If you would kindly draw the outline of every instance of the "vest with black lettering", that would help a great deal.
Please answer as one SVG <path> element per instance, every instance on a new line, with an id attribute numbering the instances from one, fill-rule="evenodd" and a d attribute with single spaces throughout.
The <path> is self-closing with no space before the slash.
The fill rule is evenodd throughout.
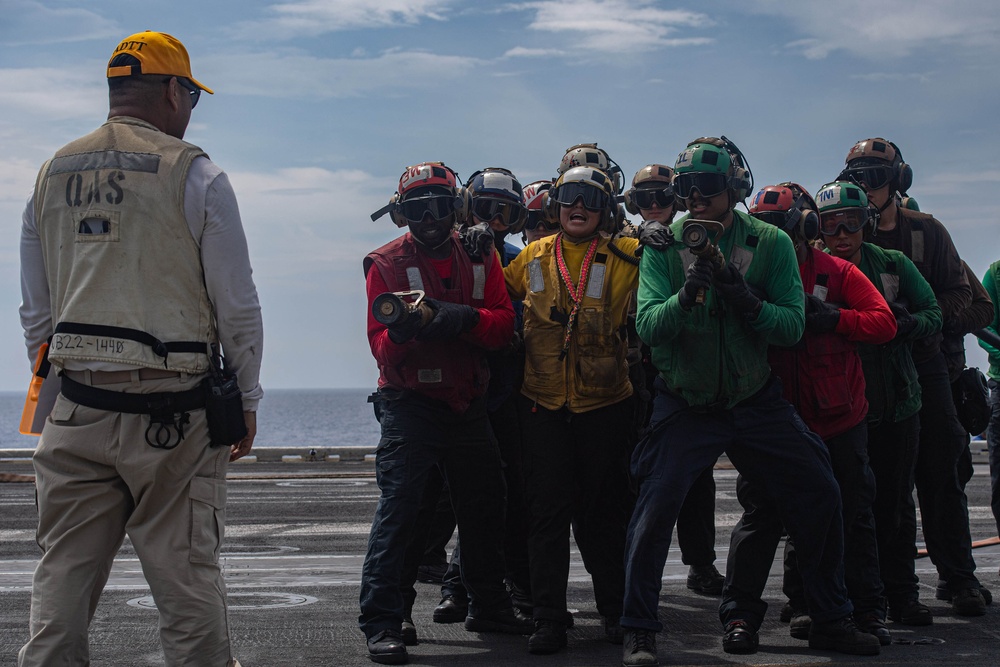
<path id="1" fill-rule="evenodd" d="M 186 222 L 184 208 L 185 184 L 192 160 L 205 154 L 200 148 L 161 132 L 149 123 L 130 117 L 115 117 L 93 132 L 63 147 L 42 168 L 35 184 L 35 216 L 45 262 L 55 331 L 49 350 L 49 360 L 59 368 L 70 362 L 94 361 L 199 374 L 210 369 L 208 346 L 217 340 L 215 320 L 205 285 L 199 249 Z"/>
<path id="2" fill-rule="evenodd" d="M 489 371 L 484 350 L 460 338 L 444 341 L 413 341 L 404 346 L 406 354 L 402 362 L 394 366 L 379 365 L 379 387 L 401 390 L 410 390 L 447 403 L 455 413 L 464 412 L 474 399 L 484 395 L 488 384 Z M 450 285 L 446 286 L 426 254 L 413 239 L 408 233 L 366 255 L 364 263 L 365 276 L 374 265 L 392 292 L 420 290 L 429 298 L 483 308 L 486 279 L 493 265 L 494 255 L 487 254 L 483 263 L 473 263 L 454 234 L 451 241 L 452 271 Z"/>
<path id="3" fill-rule="evenodd" d="M 790 347 L 769 347 L 768 358 L 772 370 L 782 381 L 784 398 L 795 407 L 806 424 L 823 439 L 841 434 L 864 420 L 868 406 L 865 394 L 865 380 L 860 358 L 855 344 L 842 335 L 834 332 L 811 332 L 807 329 L 797 345 Z M 833 305 L 846 306 L 842 286 L 851 265 L 815 249 L 810 249 L 810 257 L 799 267 L 804 291 Z"/>

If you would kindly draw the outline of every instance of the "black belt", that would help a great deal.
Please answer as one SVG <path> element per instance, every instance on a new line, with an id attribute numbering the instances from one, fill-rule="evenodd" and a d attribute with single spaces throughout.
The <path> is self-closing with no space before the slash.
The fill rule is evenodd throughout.
<path id="1" fill-rule="evenodd" d="M 84 406 L 107 411 L 134 414 L 146 414 L 156 416 L 167 414 L 172 415 L 204 408 L 206 404 L 206 388 L 201 384 L 189 390 L 179 392 L 129 393 L 101 389 L 77 382 L 63 374 L 61 378 L 61 392 L 67 399 Z"/>
<path id="2" fill-rule="evenodd" d="M 189 421 L 188 412 L 205 408 L 208 390 L 205 381 L 190 390 L 178 392 L 164 392 L 137 394 L 105 390 L 77 382 L 63 374 L 61 378 L 61 393 L 69 400 L 87 407 L 112 412 L 150 415 L 150 423 L 146 430 L 145 439 L 150 446 L 163 449 L 173 449 L 184 439 L 184 427 Z M 173 442 L 169 426 L 177 429 L 177 438 Z M 157 431 L 152 431 L 154 425 L 158 425 Z"/>

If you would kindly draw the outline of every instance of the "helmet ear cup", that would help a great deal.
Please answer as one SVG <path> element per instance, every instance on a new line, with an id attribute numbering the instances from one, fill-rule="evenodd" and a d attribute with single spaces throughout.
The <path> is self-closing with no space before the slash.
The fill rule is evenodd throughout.
<path id="1" fill-rule="evenodd" d="M 898 166 L 896 175 L 897 185 L 897 191 L 905 194 L 912 185 L 913 174 L 912 169 L 906 162 L 900 162 Z"/>
<path id="2" fill-rule="evenodd" d="M 527 220 L 527 209 L 522 206 L 517 208 L 508 226 L 507 231 L 508 234 L 516 234 L 521 232 Z"/>
<path id="3" fill-rule="evenodd" d="M 624 192 L 624 206 L 627 212 L 631 214 L 636 215 L 640 213 L 639 207 L 635 204 L 634 200 L 635 188 L 631 188 Z"/>
<path id="4" fill-rule="evenodd" d="M 749 195 L 752 185 L 746 169 L 736 164 L 734 159 L 732 170 L 732 175 L 729 180 L 729 186 L 737 202 L 745 201 Z"/>
<path id="5" fill-rule="evenodd" d="M 912 185 L 913 174 L 912 169 L 905 161 L 899 148 L 895 143 L 888 141 L 887 143 L 892 147 L 895 152 L 894 158 L 892 164 L 894 178 L 897 192 L 905 194 Z"/>
<path id="6" fill-rule="evenodd" d="M 552 189 L 543 194 L 542 210 L 547 218 L 553 221 L 559 221 L 559 205 L 552 195 Z"/>
<path id="7" fill-rule="evenodd" d="M 465 186 L 456 188 L 455 193 L 454 207 L 456 215 L 456 221 L 460 224 L 465 224 L 469 219 L 472 207 L 471 202 L 471 194 Z"/>
<path id="8" fill-rule="evenodd" d="M 815 211 L 809 210 L 804 210 L 800 212 L 799 230 L 801 234 L 806 240 L 811 241 L 817 239 L 820 234 L 820 222 L 819 217 Z"/>
<path id="9" fill-rule="evenodd" d="M 389 211 L 390 218 L 395 225 L 400 228 L 406 227 L 408 223 L 399 211 L 399 207 L 400 201 L 398 193 L 394 193 L 390 198 L 389 203 L 391 207 Z"/>

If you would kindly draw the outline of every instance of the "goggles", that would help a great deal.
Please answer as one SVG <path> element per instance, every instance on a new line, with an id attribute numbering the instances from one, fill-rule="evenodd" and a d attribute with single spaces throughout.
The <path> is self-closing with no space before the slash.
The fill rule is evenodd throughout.
<path id="1" fill-rule="evenodd" d="M 455 213 L 454 196 L 435 195 L 433 196 L 412 198 L 403 200 L 399 205 L 399 212 L 409 223 L 420 223 L 428 213 L 435 220 L 440 221 Z"/>
<path id="2" fill-rule="evenodd" d="M 677 197 L 684 199 L 690 198 L 695 188 L 703 198 L 710 198 L 720 194 L 727 190 L 729 182 L 728 176 L 724 174 L 697 172 L 688 172 L 690 173 L 675 174 L 673 182 L 673 190 Z"/>
<path id="3" fill-rule="evenodd" d="M 884 165 L 873 165 L 860 167 L 846 168 L 842 171 L 837 180 L 850 181 L 860 185 L 863 184 L 873 190 L 881 188 L 888 184 L 893 179 L 893 170 L 890 166 Z"/>
<path id="4" fill-rule="evenodd" d="M 585 208 L 590 211 L 599 211 L 608 207 L 609 198 L 607 192 L 593 185 L 579 182 L 572 182 L 563 184 L 551 191 L 549 196 L 557 203 L 564 206 L 573 206 L 576 201 L 581 199 Z"/>
<path id="5" fill-rule="evenodd" d="M 820 213 L 820 233 L 825 236 L 837 236 L 843 228 L 849 234 L 855 233 L 863 229 L 870 219 L 870 215 L 867 209 L 861 208 L 850 208 Z"/>
<path id="6" fill-rule="evenodd" d="M 674 199 L 673 188 L 670 184 L 664 187 L 654 189 L 650 188 L 638 189 L 634 190 L 631 199 L 639 209 L 651 209 L 654 203 L 661 208 L 666 208 L 674 205 Z"/>
<path id="7" fill-rule="evenodd" d="M 475 217 L 484 222 L 490 222 L 499 216 L 504 227 L 509 227 L 517 223 L 520 218 L 520 212 L 523 208 L 522 205 L 487 197 L 478 197 L 473 200 L 472 207 L 472 212 Z"/>
<path id="8" fill-rule="evenodd" d="M 751 213 L 752 216 L 764 222 L 783 229 L 787 229 L 790 225 L 791 219 L 794 219 L 792 214 L 800 209 L 793 209 L 790 211 L 760 211 Z"/>
<path id="9" fill-rule="evenodd" d="M 554 231 L 558 229 L 559 225 L 558 221 L 548 221 L 541 210 L 529 210 L 527 213 L 527 219 L 524 226 L 524 230 L 530 231 L 540 227 L 548 231 Z"/>

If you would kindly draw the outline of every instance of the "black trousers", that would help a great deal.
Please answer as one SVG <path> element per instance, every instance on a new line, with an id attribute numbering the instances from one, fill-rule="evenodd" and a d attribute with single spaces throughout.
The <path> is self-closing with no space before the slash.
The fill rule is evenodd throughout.
<path id="1" fill-rule="evenodd" d="M 524 470 L 525 492 L 530 518 L 528 541 L 531 587 L 535 618 L 564 621 L 566 617 L 566 595 L 569 572 L 569 539 L 571 526 L 585 566 L 592 578 L 597 608 L 602 616 L 618 618 L 621 614 L 624 592 L 624 551 L 626 526 L 633 503 L 628 481 L 629 428 L 633 409 L 631 399 L 584 413 L 572 413 L 564 409 L 550 411 L 522 396 L 518 402 L 524 436 Z"/>
<path id="2" fill-rule="evenodd" d="M 867 425 L 861 422 L 844 433 L 828 438 L 825 442 L 829 451 L 834 474 L 840 488 L 843 512 L 845 582 L 856 613 L 875 612 L 881 614 L 883 589 L 880 577 L 874 517 L 872 511 L 875 492 L 875 477 L 869 465 L 867 449 Z M 720 619 L 724 625 L 732 620 L 742 619 L 759 628 L 768 605 L 761 598 L 783 528 L 773 501 L 739 476 L 737 483 L 737 497 L 746 511 L 732 532 L 726 579 L 720 609 Z M 795 556 L 793 542 L 789 537 L 785 558 L 784 592 L 798 609 L 806 609 L 805 592 Z"/>
<path id="3" fill-rule="evenodd" d="M 915 478 L 923 531 L 928 553 L 939 574 L 953 592 L 969 588 L 979 588 L 979 583 L 974 573 L 976 565 L 972 555 L 967 498 L 959 476 L 958 464 L 963 451 L 967 446 L 967 435 L 957 418 L 946 363 L 940 352 L 929 359 L 915 364 L 919 377 L 922 393 L 922 407 L 920 413 L 920 437 Z"/>

